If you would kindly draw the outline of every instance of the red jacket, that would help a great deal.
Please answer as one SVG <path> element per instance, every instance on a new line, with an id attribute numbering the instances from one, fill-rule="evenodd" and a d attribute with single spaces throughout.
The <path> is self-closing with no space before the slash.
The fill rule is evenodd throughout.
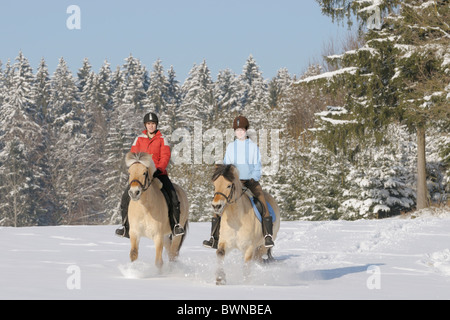
<path id="1" fill-rule="evenodd" d="M 171 155 L 171 151 L 169 146 L 165 142 L 160 131 L 157 131 L 154 137 L 150 140 L 147 134 L 147 130 L 144 130 L 141 135 L 136 138 L 131 148 L 131 152 L 137 153 L 144 152 L 152 155 L 153 160 L 157 169 L 161 171 L 163 175 L 167 175 L 166 169 L 169 163 Z"/>

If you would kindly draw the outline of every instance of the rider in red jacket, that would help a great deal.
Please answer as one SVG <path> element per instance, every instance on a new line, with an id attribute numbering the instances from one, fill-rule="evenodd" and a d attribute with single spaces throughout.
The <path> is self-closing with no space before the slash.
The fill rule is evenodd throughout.
<path id="1" fill-rule="evenodd" d="M 158 117 L 153 113 L 149 113 L 144 116 L 144 124 L 146 128 L 135 140 L 131 148 L 131 152 L 136 153 L 140 153 L 144 152 L 152 155 L 153 162 L 155 163 L 156 170 L 153 176 L 159 179 L 163 185 L 162 191 L 166 193 L 169 199 L 169 219 L 171 224 L 172 232 L 175 236 L 184 235 L 184 230 L 179 223 L 180 215 L 180 204 L 175 190 L 168 176 L 166 169 L 169 163 L 171 155 L 171 151 L 169 146 L 164 140 L 161 133 L 157 128 L 158 122 Z M 121 198 L 121 208 L 123 227 L 116 230 L 116 234 L 120 236 L 129 237 L 128 210 L 128 206 L 130 201 L 129 190 L 129 185 Z"/>
<path id="2" fill-rule="evenodd" d="M 141 135 L 136 138 L 131 148 L 131 152 L 136 153 L 147 152 L 145 153 L 151 154 L 156 167 L 162 174 L 167 175 L 166 167 L 168 166 L 170 159 L 171 155 L 171 151 L 169 146 L 165 142 L 160 131 L 156 131 L 150 140 L 148 130 L 144 130 Z"/>

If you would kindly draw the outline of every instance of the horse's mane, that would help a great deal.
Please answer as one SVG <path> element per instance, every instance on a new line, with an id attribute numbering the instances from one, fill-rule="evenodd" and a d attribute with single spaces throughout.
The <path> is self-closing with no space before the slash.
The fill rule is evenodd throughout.
<path id="1" fill-rule="evenodd" d="M 129 167 L 133 164 L 137 162 L 141 163 L 142 164 L 148 168 L 152 168 L 151 169 L 153 173 L 156 169 L 154 163 L 152 159 L 152 155 L 151 155 L 147 153 L 134 153 L 130 152 L 126 155 L 125 162 L 128 168 Z"/>
<path id="2" fill-rule="evenodd" d="M 219 176 L 223 176 L 226 179 L 231 182 L 234 182 L 237 178 L 238 180 L 239 174 L 238 169 L 233 165 L 232 164 L 226 165 L 221 164 L 223 165 L 217 165 L 215 166 L 215 170 L 212 176 L 212 181 L 214 182 Z"/>

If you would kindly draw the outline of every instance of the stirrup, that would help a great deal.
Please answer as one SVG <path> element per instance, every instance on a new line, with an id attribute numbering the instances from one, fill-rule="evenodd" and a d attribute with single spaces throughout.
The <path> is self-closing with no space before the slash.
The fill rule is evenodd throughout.
<path id="1" fill-rule="evenodd" d="M 124 226 L 121 227 L 123 228 L 119 228 L 115 230 L 115 234 L 120 237 L 122 237 L 129 238 L 129 234 Z"/>
<path id="2" fill-rule="evenodd" d="M 172 233 L 176 236 L 180 236 L 185 234 L 185 232 L 183 228 L 180 224 L 176 224 L 173 229 L 173 232 Z"/>
<path id="3" fill-rule="evenodd" d="M 264 237 L 265 243 L 265 245 L 263 245 L 267 248 L 270 248 L 274 246 L 274 243 L 272 235 L 269 234 Z"/>
<path id="4" fill-rule="evenodd" d="M 210 240 L 204 240 L 203 242 L 203 246 L 207 248 L 216 249 L 217 249 L 217 241 L 213 238 L 215 237 L 211 236 Z"/>

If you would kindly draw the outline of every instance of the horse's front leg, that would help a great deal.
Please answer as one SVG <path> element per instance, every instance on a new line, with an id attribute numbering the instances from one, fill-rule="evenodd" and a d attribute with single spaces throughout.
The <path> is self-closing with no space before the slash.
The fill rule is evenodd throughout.
<path id="1" fill-rule="evenodd" d="M 225 273 L 223 267 L 224 260 L 225 254 L 225 243 L 219 241 L 218 248 L 216 251 L 217 261 L 218 264 L 216 272 L 216 285 L 222 285 L 226 284 Z"/>
<path id="2" fill-rule="evenodd" d="M 163 249 L 163 237 L 157 236 L 154 241 L 155 243 L 155 249 L 156 253 L 155 260 L 155 264 L 161 271 L 161 269 L 163 265 L 162 255 Z"/>
<path id="3" fill-rule="evenodd" d="M 138 257 L 139 243 L 139 239 L 134 232 L 132 233 L 130 233 L 130 241 L 131 245 L 130 254 L 130 258 L 131 262 L 134 262 Z"/>
<path id="4" fill-rule="evenodd" d="M 250 277 L 251 265 L 252 260 L 254 256 L 254 248 L 252 247 L 248 247 L 244 254 L 244 270 L 243 268 L 244 277 L 247 281 Z"/>

